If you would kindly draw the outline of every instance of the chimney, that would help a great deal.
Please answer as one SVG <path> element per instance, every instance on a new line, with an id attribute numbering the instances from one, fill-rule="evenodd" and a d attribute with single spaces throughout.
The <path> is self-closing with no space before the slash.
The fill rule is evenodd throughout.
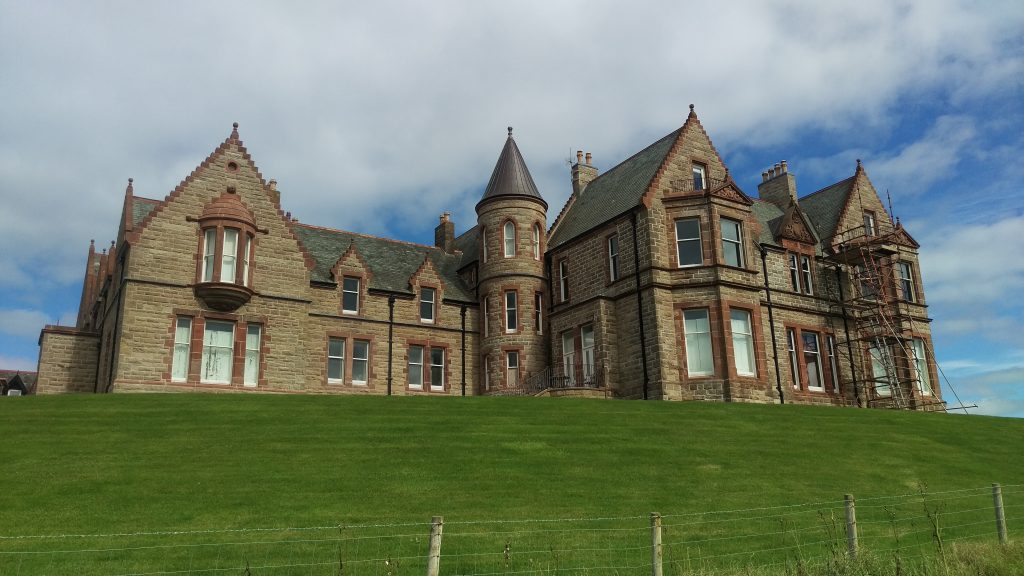
<path id="1" fill-rule="evenodd" d="M 450 254 L 454 252 L 455 227 L 450 218 L 450 212 L 444 212 L 440 217 L 440 223 L 435 229 L 435 246 Z"/>
<path id="2" fill-rule="evenodd" d="M 788 172 L 788 162 L 783 160 L 762 173 L 762 181 L 758 186 L 758 192 L 760 199 L 770 202 L 784 210 L 792 203 L 797 202 L 797 192 L 794 174 Z"/>
<path id="3" fill-rule="evenodd" d="M 571 177 L 574 197 L 580 195 L 589 183 L 598 177 L 598 171 L 592 164 L 592 154 L 588 152 L 584 156 L 582 151 L 577 151 L 577 163 L 571 167 Z"/>

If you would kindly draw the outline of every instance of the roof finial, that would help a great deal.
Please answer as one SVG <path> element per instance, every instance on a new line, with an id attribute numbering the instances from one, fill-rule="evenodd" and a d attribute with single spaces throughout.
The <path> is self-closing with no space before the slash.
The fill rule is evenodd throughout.
<path id="1" fill-rule="evenodd" d="M 862 166 L 862 162 L 860 158 L 856 159 L 857 168 L 860 169 Z"/>
<path id="2" fill-rule="evenodd" d="M 233 125 L 233 131 L 232 129 L 231 137 L 236 139 L 239 137 L 238 133 L 238 129 L 239 123 L 237 122 L 233 122 L 232 127 Z"/>
<path id="3" fill-rule="evenodd" d="M 689 108 L 691 112 L 693 112 L 695 107 L 695 105 L 691 103 L 690 105 L 689 103 Z"/>
<path id="4" fill-rule="evenodd" d="M 508 137 L 512 138 L 513 127 L 509 126 L 507 127 L 508 133 Z"/>

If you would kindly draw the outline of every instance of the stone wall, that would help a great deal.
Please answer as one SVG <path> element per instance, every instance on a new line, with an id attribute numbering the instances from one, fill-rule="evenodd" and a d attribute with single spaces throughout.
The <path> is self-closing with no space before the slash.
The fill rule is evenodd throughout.
<path id="1" fill-rule="evenodd" d="M 40 353 L 36 389 L 36 394 L 87 393 L 93 392 L 96 384 L 99 352 L 99 335 L 70 328 L 57 326 L 46 326 L 42 331 L 40 338 Z"/>

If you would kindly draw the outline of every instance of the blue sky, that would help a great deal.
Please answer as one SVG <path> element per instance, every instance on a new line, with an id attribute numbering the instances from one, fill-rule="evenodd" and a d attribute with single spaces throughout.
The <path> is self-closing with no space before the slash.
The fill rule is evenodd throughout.
<path id="1" fill-rule="evenodd" d="M 127 178 L 134 177 L 136 194 L 161 199 L 228 135 L 233 121 L 265 177 L 278 179 L 283 207 L 305 222 L 430 243 L 437 213 L 452 211 L 459 233 L 474 221 L 473 207 L 490 173 L 509 126 L 553 212 L 570 193 L 567 160 L 578 149 L 593 152 L 595 165 L 604 170 L 682 124 L 691 102 L 742 189 L 753 195 L 762 170 L 786 158 L 802 195 L 851 175 L 859 157 L 877 188 L 892 195 L 895 212 L 919 243 L 937 359 L 957 395 L 979 413 L 1024 417 L 1024 213 L 1024 6 L 1013 1 L 701 2 L 373 2 L 242 3 L 0 2 L 0 270 L 0 368 L 35 369 L 39 328 L 46 323 L 74 323 L 89 238 L 104 247 L 113 239 Z M 944 398 L 957 402 L 947 385 Z"/>

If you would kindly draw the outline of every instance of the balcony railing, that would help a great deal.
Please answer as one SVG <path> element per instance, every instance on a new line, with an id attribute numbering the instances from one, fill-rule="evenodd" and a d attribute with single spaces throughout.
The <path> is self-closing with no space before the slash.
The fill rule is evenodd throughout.
<path id="1" fill-rule="evenodd" d="M 534 395 L 547 390 L 588 388 L 596 389 L 605 387 L 605 367 L 603 362 L 595 362 L 591 364 L 576 362 L 567 373 L 566 366 L 547 367 L 539 373 L 528 376 L 516 384 L 505 388 L 490 391 L 490 395 L 511 396 L 523 396 Z"/>

